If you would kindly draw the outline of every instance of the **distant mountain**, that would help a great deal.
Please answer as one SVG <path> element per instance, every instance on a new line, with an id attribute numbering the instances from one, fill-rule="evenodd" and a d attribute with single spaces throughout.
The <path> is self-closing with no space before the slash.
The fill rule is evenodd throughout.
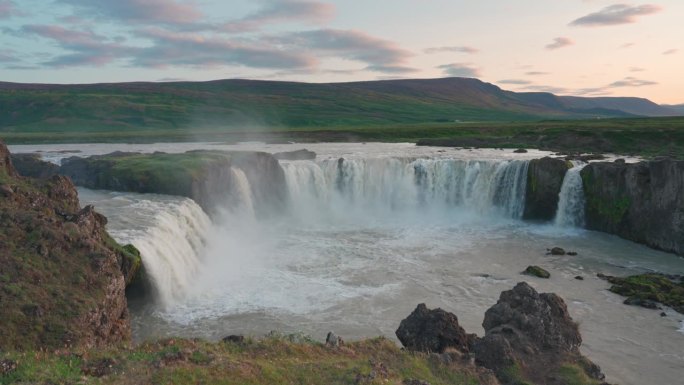
<path id="1" fill-rule="evenodd" d="M 677 105 L 664 105 L 664 107 L 665 107 L 676 112 L 678 116 L 684 116 L 684 104 L 681 104 Z"/>
<path id="2" fill-rule="evenodd" d="M 667 116 L 677 115 L 676 111 L 641 98 L 586 98 L 559 96 L 548 93 L 515 93 L 472 78 L 444 78 L 436 79 L 394 80 L 320 84 L 289 82 L 245 80 L 222 80 L 205 82 L 129 83 L 70 85 L 0 83 L 0 132 L 131 130 L 171 128 L 204 128 L 231 129 L 287 127 L 329 127 L 405 123 L 469 121 L 517 121 L 545 119 L 573 119 L 602 117 Z"/>

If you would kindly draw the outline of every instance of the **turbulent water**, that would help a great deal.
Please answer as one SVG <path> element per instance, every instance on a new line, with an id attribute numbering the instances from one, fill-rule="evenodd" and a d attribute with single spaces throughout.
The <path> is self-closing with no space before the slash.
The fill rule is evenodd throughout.
<path id="1" fill-rule="evenodd" d="M 289 208 L 282 215 L 255 220 L 251 186 L 240 170 L 233 171 L 241 204 L 212 223 L 193 202 L 185 198 L 80 190 L 82 203 L 92 203 L 107 216 L 114 238 L 139 246 L 159 292 L 154 306 L 133 304 L 134 333 L 137 339 L 174 335 L 216 338 L 235 333 L 260 335 L 274 329 L 286 332 L 302 331 L 322 339 L 330 329 L 349 339 L 380 335 L 392 337 L 399 323 L 420 302 L 454 312 L 467 330 L 481 335 L 484 312 L 495 303 L 501 291 L 511 289 L 517 281 L 526 280 L 541 291 L 558 293 L 566 300 L 572 317 L 579 322 L 584 341 L 582 351 L 605 370 L 609 381 L 624 384 L 679 384 L 684 364 L 682 315 L 666 309 L 667 317 L 659 317 L 659 312 L 621 304 L 624 299 L 607 291 L 608 283 L 594 277 L 598 272 L 622 276 L 651 270 L 684 274 L 684 259 L 643 247 L 609 235 L 582 230 L 580 166 L 571 169 L 563 183 L 556 223 L 540 224 L 521 221 L 527 160 L 548 154 L 542 153 L 515 154 L 511 151 L 439 149 L 402 144 L 322 144 L 305 146 L 319 154 L 316 161 L 282 162 L 290 198 Z M 237 146 L 206 144 L 142 145 L 79 145 L 83 155 L 121 150 L 182 152 L 194 148 L 257 149 L 273 152 L 300 149 L 297 145 L 267 145 L 253 143 Z M 58 161 L 71 146 L 56 146 L 12 148 L 16 152 L 41 150 L 46 158 Z M 552 272 L 549 281 L 521 276 L 519 272 L 533 263 Z M 545 256 L 546 249 L 555 246 L 579 252 L 577 257 Z"/>

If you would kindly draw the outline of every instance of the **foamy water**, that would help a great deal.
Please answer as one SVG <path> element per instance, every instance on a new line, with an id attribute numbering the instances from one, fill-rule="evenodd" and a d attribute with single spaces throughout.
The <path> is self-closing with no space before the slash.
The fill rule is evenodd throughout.
<path id="1" fill-rule="evenodd" d="M 499 294 L 524 280 L 543 292 L 554 292 L 566 299 L 572 317 L 579 322 L 584 341 L 582 351 L 603 368 L 610 382 L 625 384 L 674 384 L 680 381 L 684 364 L 684 316 L 669 309 L 665 318 L 656 311 L 623 305 L 623 298 L 607 291 L 609 284 L 595 277 L 596 273 L 623 275 L 652 271 L 684 274 L 684 259 L 603 234 L 571 227 L 522 222 L 519 218 L 525 161 L 547 153 L 515 154 L 508 150 L 461 150 L 417 147 L 406 144 L 383 144 L 257 145 L 164 144 L 144 146 L 145 151 L 183 152 L 193 147 L 282 151 L 306 147 L 320 154 L 316 161 L 283 162 L 291 198 L 290 209 L 281 217 L 257 220 L 245 206 L 229 212 L 214 224 L 187 226 L 189 218 L 202 217 L 187 199 L 154 195 L 81 191 L 82 203 L 92 203 L 110 219 L 109 228 L 120 241 L 163 243 L 169 249 L 182 252 L 184 244 L 197 245 L 176 256 L 170 252 L 158 252 L 161 262 L 144 255 L 146 265 L 166 263 L 185 273 L 184 284 L 165 289 L 171 294 L 150 306 L 132 308 L 135 339 L 175 335 L 217 338 L 236 333 L 261 335 L 275 329 L 286 332 L 302 331 L 322 339 L 330 329 L 348 339 L 384 335 L 392 338 L 399 323 L 421 302 L 456 313 L 466 330 L 480 334 L 484 312 L 497 301 Z M 552 279 L 544 280 L 518 274 L 532 263 L 550 270 Z M 86 154 L 133 149 L 116 145 L 78 145 Z M 555 246 L 579 252 L 578 257 L 545 256 L 546 249 Z M 43 147 L 43 151 L 58 157 L 63 146 Z M 164 218 L 175 218 L 178 224 L 165 224 Z M 172 273 L 162 270 L 154 274 L 171 277 Z M 243 201 L 251 197 L 242 186 Z M 580 274 L 585 280 L 574 280 Z"/>

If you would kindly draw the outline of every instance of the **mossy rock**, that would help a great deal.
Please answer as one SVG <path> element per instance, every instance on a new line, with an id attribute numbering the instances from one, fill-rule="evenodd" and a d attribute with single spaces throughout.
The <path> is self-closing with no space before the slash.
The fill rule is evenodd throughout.
<path id="1" fill-rule="evenodd" d="M 608 281 L 613 284 L 609 290 L 617 294 L 628 297 L 628 303 L 641 304 L 648 304 L 655 302 L 668 306 L 681 313 L 684 314 L 684 277 L 680 276 L 673 276 L 655 273 L 649 273 L 647 274 L 635 275 L 624 278 L 614 277 L 608 277 Z"/>
<path id="2" fill-rule="evenodd" d="M 532 265 L 527 267 L 525 271 L 522 272 L 522 274 L 533 276 L 546 279 L 550 278 L 550 273 L 546 270 L 540 267 L 535 265 Z"/>

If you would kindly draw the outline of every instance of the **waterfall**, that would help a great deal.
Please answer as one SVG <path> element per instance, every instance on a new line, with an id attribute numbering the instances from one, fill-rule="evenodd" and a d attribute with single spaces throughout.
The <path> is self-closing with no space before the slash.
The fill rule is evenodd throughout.
<path id="1" fill-rule="evenodd" d="M 231 167 L 231 172 L 234 182 L 234 189 L 232 193 L 234 194 L 233 200 L 236 200 L 236 204 L 234 209 L 240 213 L 245 214 L 249 217 L 254 217 L 254 213 L 255 211 L 250 184 L 246 175 L 241 169 Z"/>
<path id="2" fill-rule="evenodd" d="M 158 209 L 151 225 L 128 241 L 140 250 L 146 271 L 151 279 L 160 303 L 164 306 L 168 305 L 181 296 L 192 286 L 195 275 L 200 266 L 200 256 L 205 245 L 206 237 L 211 228 L 211 220 L 195 202 L 189 199 L 185 199 L 178 203 L 165 205 L 163 210 Z M 112 235 L 116 238 L 121 238 L 116 231 L 112 231 Z"/>
<path id="3" fill-rule="evenodd" d="M 391 211 L 443 206 L 469 209 L 481 214 L 496 214 L 519 219 L 523 214 L 528 162 L 516 160 L 489 161 L 477 160 L 389 158 L 367 159 L 339 159 L 317 161 L 295 161 L 282 163 L 293 207 L 300 212 L 307 209 L 316 211 L 339 207 L 344 209 L 371 210 L 385 209 Z"/>
<path id="4" fill-rule="evenodd" d="M 573 163 L 573 167 L 566 172 L 559 195 L 559 201 L 556 216 L 554 221 L 556 226 L 571 227 L 583 227 L 585 223 L 585 199 L 581 175 L 580 174 L 581 170 L 586 166 L 586 163 Z"/>

